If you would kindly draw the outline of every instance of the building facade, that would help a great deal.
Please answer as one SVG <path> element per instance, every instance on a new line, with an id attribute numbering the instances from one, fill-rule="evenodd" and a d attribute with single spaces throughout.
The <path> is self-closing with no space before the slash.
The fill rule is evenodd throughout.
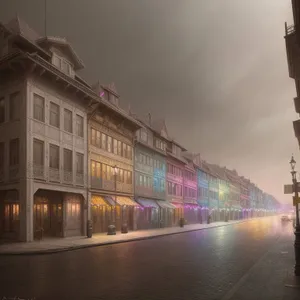
<path id="1" fill-rule="evenodd" d="M 183 155 L 187 162 L 184 168 L 183 185 L 183 190 L 184 212 L 184 218 L 188 224 L 193 224 L 202 222 L 201 217 L 201 211 L 200 207 L 197 202 L 197 175 L 195 161 L 196 155 L 193 154 L 186 151 Z"/>
<path id="2" fill-rule="evenodd" d="M 178 225 L 179 219 L 184 217 L 183 187 L 184 180 L 183 177 L 186 163 L 186 161 L 182 156 L 182 152 L 187 150 L 174 141 L 170 141 L 167 145 L 167 175 L 166 177 L 167 181 L 166 185 L 167 187 L 167 200 L 174 206 L 174 210 L 173 225 Z"/>
<path id="3" fill-rule="evenodd" d="M 95 104 L 92 111 L 88 116 L 89 138 L 89 163 L 90 185 L 91 209 L 91 217 L 93 224 L 93 230 L 95 233 L 108 231 L 108 225 L 115 225 L 117 230 L 120 230 L 123 224 L 127 224 L 130 230 L 136 230 L 138 227 L 138 222 L 140 206 L 134 199 L 134 186 L 133 182 L 134 176 L 134 149 L 133 151 L 135 133 L 140 127 L 139 123 L 119 107 L 119 96 L 113 83 L 107 87 L 98 83 L 92 87 L 109 106 Z"/>
<path id="4" fill-rule="evenodd" d="M 87 112 L 86 101 L 93 98 L 90 92 L 86 92 L 86 87 L 76 75 L 77 70 L 83 68 L 83 64 L 69 43 L 64 39 L 49 37 L 40 38 L 26 23 L 17 18 L 6 25 L 1 25 L 2 37 L 2 56 L 0 60 L 1 69 L 0 74 L 0 96 L 4 109 L 4 118 L 0 125 L 0 146 L 3 150 L 1 158 L 4 162 L 4 175 L 0 186 L 1 198 L 1 237 L 25 241 L 30 241 L 46 236 L 61 237 L 85 234 L 85 224 L 88 216 L 87 191 L 87 143 L 86 124 Z M 22 37 L 17 33 L 22 31 Z"/>
<path id="5" fill-rule="evenodd" d="M 173 207 L 166 200 L 166 154 L 167 136 L 166 129 L 162 127 L 159 128 L 156 126 L 157 122 L 153 122 L 149 113 L 148 120 L 140 120 L 143 127 L 136 133 L 135 156 L 135 198 L 143 207 L 143 213 L 140 219 L 140 227 L 144 229 L 172 226 Z"/>
<path id="6" fill-rule="evenodd" d="M 209 169 L 208 183 L 209 191 L 209 210 L 211 217 L 211 221 L 217 221 L 220 219 L 219 200 L 219 179 L 213 168 L 210 164 L 207 164 L 207 165 Z"/>

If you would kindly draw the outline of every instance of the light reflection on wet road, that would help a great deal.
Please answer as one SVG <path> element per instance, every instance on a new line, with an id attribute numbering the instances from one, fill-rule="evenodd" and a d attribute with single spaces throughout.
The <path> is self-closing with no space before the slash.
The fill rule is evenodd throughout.
<path id="1" fill-rule="evenodd" d="M 79 250 L 50 255 L 34 256 L 0 256 L 0 296 L 15 296 L 40 299 L 103 299 L 107 300 L 132 299 L 150 300 L 155 299 L 190 299 L 220 299 L 251 267 L 276 241 L 281 234 L 292 235 L 292 223 L 283 225 L 278 217 L 253 220 L 239 224 L 141 241 Z"/>

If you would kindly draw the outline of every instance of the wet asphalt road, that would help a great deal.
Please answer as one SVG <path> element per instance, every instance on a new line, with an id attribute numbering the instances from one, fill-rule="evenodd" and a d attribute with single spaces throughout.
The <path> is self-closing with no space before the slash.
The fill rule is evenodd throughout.
<path id="1" fill-rule="evenodd" d="M 276 241 L 285 230 L 278 217 L 255 220 L 239 224 L 141 241 L 79 250 L 49 255 L 31 256 L 0 256 L 0 296 L 17 296 L 21 298 L 52 299 L 102 299 L 108 300 L 129 299 L 150 300 L 158 299 L 187 300 L 202 299 L 221 299 L 234 285 Z"/>

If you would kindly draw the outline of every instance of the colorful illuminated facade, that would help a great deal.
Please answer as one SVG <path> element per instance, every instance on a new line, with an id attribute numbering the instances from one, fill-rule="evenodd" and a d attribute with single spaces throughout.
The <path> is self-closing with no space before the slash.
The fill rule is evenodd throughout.
<path id="1" fill-rule="evenodd" d="M 184 183 L 183 176 L 184 172 L 187 161 L 183 158 L 182 153 L 186 149 L 178 144 L 176 141 L 171 141 L 168 143 L 167 150 L 167 199 L 175 208 L 175 212 L 173 222 L 174 226 L 178 224 L 180 218 L 184 217 L 184 212 L 183 191 L 183 181 Z"/>
<path id="2" fill-rule="evenodd" d="M 135 157 L 135 200 L 143 207 L 139 214 L 138 227 L 141 229 L 157 228 L 167 226 L 171 226 L 173 207 L 166 202 L 166 145 L 168 140 L 165 126 L 158 128 L 158 123 L 153 123 L 150 113 L 146 121 L 136 117 L 143 127 L 136 132 Z"/>
<path id="3" fill-rule="evenodd" d="M 184 217 L 188 223 L 199 223 L 201 216 L 201 211 L 199 206 L 197 202 L 197 179 L 196 166 L 194 163 L 195 155 L 188 152 L 184 152 L 183 157 L 187 160 L 187 164 L 185 165 L 184 172 L 183 190 L 184 210 Z"/>
<path id="4" fill-rule="evenodd" d="M 212 217 L 212 221 L 218 221 L 220 217 L 219 202 L 219 180 L 218 176 L 211 165 L 207 164 L 209 169 L 208 179 L 209 195 L 209 210 L 210 214 Z"/>

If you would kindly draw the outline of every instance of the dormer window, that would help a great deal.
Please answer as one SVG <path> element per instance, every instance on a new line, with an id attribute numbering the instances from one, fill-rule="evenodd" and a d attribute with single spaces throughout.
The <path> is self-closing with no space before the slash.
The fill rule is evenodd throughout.
<path id="1" fill-rule="evenodd" d="M 181 148 L 175 145 L 173 145 L 173 154 L 177 156 L 181 156 Z"/>
<path id="2" fill-rule="evenodd" d="M 55 54 L 53 54 L 53 60 L 52 58 L 53 65 L 54 65 L 64 73 L 70 76 L 73 75 L 72 68 L 71 64 L 65 59 Z"/>
<path id="3" fill-rule="evenodd" d="M 148 133 L 146 129 L 142 128 L 141 131 L 141 139 L 142 141 L 147 143 L 148 141 Z"/>

